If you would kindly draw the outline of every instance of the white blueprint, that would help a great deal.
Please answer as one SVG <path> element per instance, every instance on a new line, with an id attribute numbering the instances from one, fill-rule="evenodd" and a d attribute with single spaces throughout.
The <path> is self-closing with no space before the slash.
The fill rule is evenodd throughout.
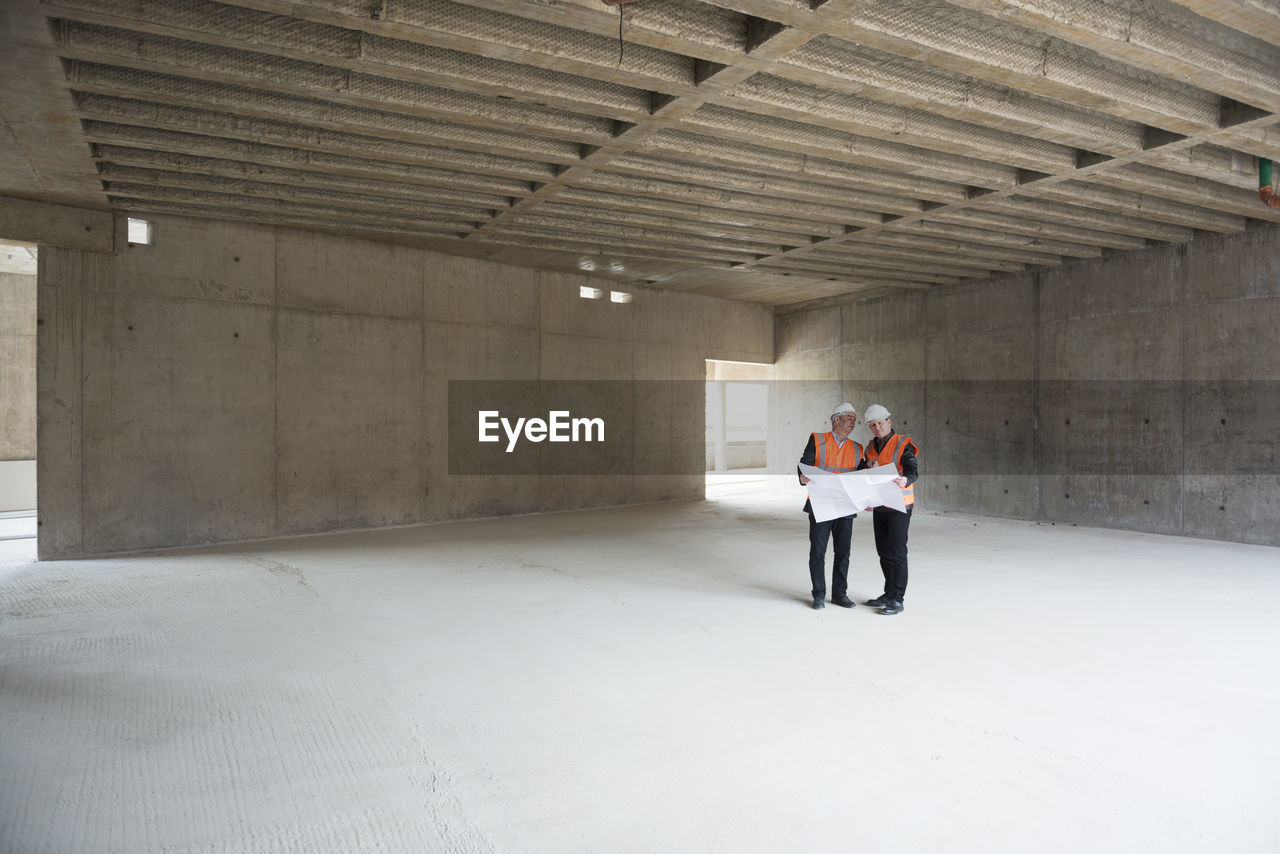
<path id="1" fill-rule="evenodd" d="M 810 465 L 799 464 L 800 472 L 810 479 L 807 488 L 815 520 L 821 522 L 882 505 L 902 512 L 906 510 L 901 489 L 892 481 L 899 476 L 894 466 L 886 466 L 845 473 L 827 472 Z"/>

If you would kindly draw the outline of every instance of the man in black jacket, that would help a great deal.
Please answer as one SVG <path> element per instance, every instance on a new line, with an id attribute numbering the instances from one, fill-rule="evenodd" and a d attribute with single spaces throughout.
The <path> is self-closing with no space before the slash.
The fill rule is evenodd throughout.
<path id="1" fill-rule="evenodd" d="M 894 615 L 902 613 L 908 575 L 907 560 L 907 544 L 909 524 L 914 500 L 914 483 L 918 478 L 917 447 L 912 439 L 897 434 L 893 429 L 889 411 L 883 405 L 873 404 L 865 412 L 865 421 L 874 436 L 865 448 L 863 468 L 895 464 L 899 475 L 893 482 L 902 489 L 906 513 L 883 506 L 873 509 L 873 525 L 876 547 L 885 581 L 884 594 L 866 602 L 866 606 L 879 607 L 879 614 Z"/>
<path id="2" fill-rule="evenodd" d="M 821 522 L 815 519 L 810 502 L 807 498 L 803 510 L 809 515 L 809 565 L 814 609 L 825 608 L 825 556 L 829 540 L 833 544 L 832 585 L 832 603 L 850 609 L 856 604 L 847 594 L 852 527 L 856 513 Z M 853 471 L 862 465 L 862 446 L 850 438 L 858 417 L 852 405 L 846 402 L 838 405 L 830 416 L 831 432 L 811 434 L 799 462 L 832 472 Z M 810 480 L 797 470 L 801 484 L 807 484 Z"/>

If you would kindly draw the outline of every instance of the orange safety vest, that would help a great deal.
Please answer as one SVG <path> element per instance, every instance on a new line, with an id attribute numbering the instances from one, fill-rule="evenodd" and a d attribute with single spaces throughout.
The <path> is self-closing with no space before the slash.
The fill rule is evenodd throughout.
<path id="1" fill-rule="evenodd" d="M 868 459 L 882 465 L 887 465 L 892 462 L 899 474 L 903 474 L 900 458 L 908 443 L 915 448 L 915 452 L 919 455 L 919 448 L 911 438 L 893 433 L 877 455 L 874 449 L 874 440 L 866 445 L 866 455 Z M 909 483 L 907 487 L 902 488 L 904 502 L 908 507 L 914 503 L 914 483 Z"/>
<path id="2" fill-rule="evenodd" d="M 847 472 L 855 470 L 862 459 L 863 447 L 848 437 L 842 444 L 838 444 L 833 433 L 829 432 L 821 434 L 813 433 L 815 455 L 814 466 L 825 471 L 834 472 Z"/>

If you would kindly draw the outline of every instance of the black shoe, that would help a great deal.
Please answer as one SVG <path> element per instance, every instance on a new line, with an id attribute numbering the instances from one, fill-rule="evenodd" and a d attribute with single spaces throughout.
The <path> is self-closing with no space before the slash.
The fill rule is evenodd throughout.
<path id="1" fill-rule="evenodd" d="M 832 598 L 832 603 L 843 608 L 852 608 L 857 604 L 846 595 L 840 595 L 842 596 Z"/>
<path id="2" fill-rule="evenodd" d="M 825 609 L 825 594 L 814 595 L 812 607 L 815 610 Z"/>
<path id="3" fill-rule="evenodd" d="M 887 600 L 877 613 L 884 615 L 895 615 L 904 612 L 904 606 L 901 600 Z"/>
<path id="4" fill-rule="evenodd" d="M 883 607 L 889 600 L 888 596 L 882 595 L 866 601 L 863 605 L 876 608 Z"/>

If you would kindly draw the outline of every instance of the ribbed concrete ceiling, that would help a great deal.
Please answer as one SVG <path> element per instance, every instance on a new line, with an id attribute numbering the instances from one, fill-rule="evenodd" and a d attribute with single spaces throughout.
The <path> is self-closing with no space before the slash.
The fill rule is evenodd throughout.
<path id="1" fill-rule="evenodd" d="M 93 179 L 90 203 L 122 211 L 193 214 L 385 236 L 466 254 L 778 305 L 852 293 L 866 296 L 949 284 L 1280 222 L 1257 197 L 1257 156 L 1280 159 L 1280 4 L 1275 0 L 638 0 L 616 8 L 591 0 L 52 0 L 13 2 L 9 14 L 48 19 L 25 46 L 51 54 L 45 66 L 27 62 L 26 75 L 55 74 L 82 145 L 59 166 Z"/>

